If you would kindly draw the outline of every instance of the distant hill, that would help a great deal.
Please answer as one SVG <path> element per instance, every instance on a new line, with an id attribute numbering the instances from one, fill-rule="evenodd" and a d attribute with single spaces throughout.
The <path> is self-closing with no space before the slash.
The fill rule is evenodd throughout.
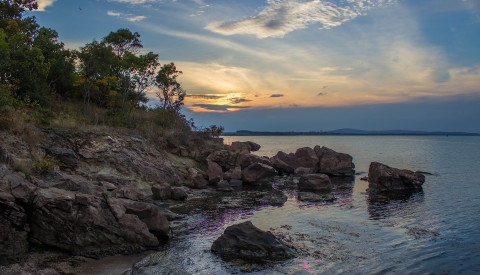
<path id="1" fill-rule="evenodd" d="M 224 132 L 222 136 L 317 136 L 340 135 L 385 135 L 383 136 L 392 135 L 415 135 L 419 136 L 423 135 L 434 136 L 440 135 L 445 136 L 480 136 L 480 133 L 458 132 L 448 132 L 436 131 L 432 132 L 424 131 L 400 130 L 369 131 L 348 128 L 339 129 L 330 131 L 326 131 L 316 132 L 317 131 L 301 132 L 290 131 L 282 132 L 258 131 L 241 130 L 234 132 Z"/>

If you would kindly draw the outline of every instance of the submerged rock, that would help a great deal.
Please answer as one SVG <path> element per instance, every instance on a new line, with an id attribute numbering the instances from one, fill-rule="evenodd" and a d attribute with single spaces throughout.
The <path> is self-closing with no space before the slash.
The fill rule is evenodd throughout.
<path id="1" fill-rule="evenodd" d="M 217 187 L 216 187 L 218 191 L 226 192 L 230 192 L 234 190 L 233 189 L 229 183 L 229 182 L 225 180 L 221 180 L 217 185 Z"/>
<path id="2" fill-rule="evenodd" d="M 403 191 L 408 190 L 420 190 L 425 180 L 425 176 L 423 174 L 409 170 L 393 168 L 383 164 L 377 162 L 373 162 L 370 164 L 368 177 L 369 185 L 369 192 Z"/>
<path id="3" fill-rule="evenodd" d="M 317 193 L 309 192 L 298 192 L 297 195 L 298 200 L 303 201 L 312 202 L 331 201 L 335 200 L 335 198 L 332 193 L 328 192 Z"/>
<path id="4" fill-rule="evenodd" d="M 236 260 L 237 259 L 249 262 L 262 262 L 276 260 L 284 260 L 293 257 L 293 251 L 270 232 L 263 231 L 254 226 L 250 221 L 230 226 L 223 233 L 213 244 L 211 248 L 212 252 L 219 255 L 223 260 L 228 261 Z"/>
<path id="5" fill-rule="evenodd" d="M 298 189 L 302 191 L 324 192 L 329 192 L 332 188 L 332 184 L 329 177 L 327 175 L 323 174 L 305 174 L 300 177 L 300 179 L 298 185 Z"/>
<path id="6" fill-rule="evenodd" d="M 288 199 L 288 198 L 282 191 L 274 189 L 266 194 L 261 200 L 267 203 L 272 205 L 279 206 L 283 205 Z"/>

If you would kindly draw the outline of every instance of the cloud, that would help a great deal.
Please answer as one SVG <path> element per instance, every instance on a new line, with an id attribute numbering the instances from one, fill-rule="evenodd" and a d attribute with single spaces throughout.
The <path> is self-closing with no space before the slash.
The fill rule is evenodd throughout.
<path id="1" fill-rule="evenodd" d="M 231 98 L 230 102 L 233 104 L 237 104 L 245 102 L 249 102 L 253 100 L 251 100 L 243 98 Z"/>
<path id="2" fill-rule="evenodd" d="M 202 94 L 187 94 L 186 97 L 198 98 L 210 100 L 214 100 L 219 99 L 224 97 L 224 95 L 218 95 Z"/>
<path id="3" fill-rule="evenodd" d="M 126 17 L 125 19 L 131 22 L 135 22 L 140 21 L 146 18 L 146 16 L 135 16 L 131 17 Z"/>
<path id="4" fill-rule="evenodd" d="M 109 10 L 107 12 L 107 15 L 121 18 L 131 22 L 137 22 L 142 20 L 146 18 L 146 16 L 141 16 L 143 15 L 137 16 L 130 14 L 126 14 Z"/>
<path id="5" fill-rule="evenodd" d="M 205 29 L 225 35 L 242 34 L 251 34 L 255 35 L 259 38 L 274 37 L 282 37 L 286 34 L 295 30 L 307 28 L 309 25 L 316 24 L 320 25 L 320 29 L 328 29 L 339 26 L 346 22 L 366 13 L 369 9 L 390 4 L 395 2 L 395 0 L 379 0 L 335 1 L 331 0 L 327 1 L 313 0 L 308 1 L 302 0 L 268 0 L 268 5 L 258 14 L 243 20 L 224 22 L 213 22 L 207 25 Z"/>
<path id="6" fill-rule="evenodd" d="M 211 111 L 229 111 L 237 109 L 247 109 L 251 107 L 249 106 L 241 106 L 225 105 L 207 104 L 194 104 L 193 107 L 198 107 Z"/>
<path id="7" fill-rule="evenodd" d="M 285 95 L 283 94 L 273 94 L 269 97 L 275 98 L 278 97 L 282 97 Z"/>
<path id="8" fill-rule="evenodd" d="M 53 5 L 54 2 L 56 2 L 56 0 L 37 0 L 38 7 L 37 11 L 45 11 L 45 8 L 49 6 Z"/>
<path id="9" fill-rule="evenodd" d="M 196 41 L 216 47 L 222 48 L 226 49 L 230 51 L 234 51 L 248 55 L 254 56 L 265 59 L 272 60 L 281 60 L 284 58 L 281 56 L 272 54 L 267 51 L 261 51 L 255 48 L 244 46 L 244 45 L 227 40 L 194 33 L 184 32 L 169 29 L 156 25 L 142 24 L 142 28 L 143 27 L 153 32 L 157 33 L 190 40 Z"/>
<path id="10" fill-rule="evenodd" d="M 121 13 L 112 11 L 108 10 L 110 11 L 107 11 L 107 15 L 111 16 L 115 16 L 118 17 L 122 15 Z"/>

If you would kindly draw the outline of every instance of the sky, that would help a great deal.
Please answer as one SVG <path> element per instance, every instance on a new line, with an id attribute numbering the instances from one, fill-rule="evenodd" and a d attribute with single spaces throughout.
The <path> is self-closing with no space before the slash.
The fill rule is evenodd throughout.
<path id="1" fill-rule="evenodd" d="M 246 130 L 269 131 L 314 131 L 353 128 L 365 130 L 385 130 L 389 129 L 480 132 L 480 13 L 480 1 L 475 0 L 182 0 L 40 0 L 38 11 L 27 13 L 36 17 L 40 25 L 55 29 L 67 47 L 73 49 L 81 47 L 95 39 L 100 40 L 111 32 L 123 27 L 139 33 L 146 53 L 150 51 L 159 54 L 162 64 L 173 61 L 183 73 L 179 80 L 188 94 L 183 112 L 194 119 L 198 126 L 223 125 L 226 131 Z M 154 105 L 154 89 L 150 94 Z"/>

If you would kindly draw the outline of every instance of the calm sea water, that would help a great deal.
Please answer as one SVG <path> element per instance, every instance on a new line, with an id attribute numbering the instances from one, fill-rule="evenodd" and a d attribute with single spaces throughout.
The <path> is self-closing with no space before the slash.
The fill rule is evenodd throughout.
<path id="1" fill-rule="evenodd" d="M 480 151 L 480 137 L 412 136 L 310 136 L 306 137 L 224 137 L 225 143 L 250 140 L 263 145 L 258 155 L 274 156 L 278 151 L 293 152 L 300 147 L 320 145 L 352 155 L 357 172 L 367 172 L 370 162 L 377 161 L 395 167 L 428 172 L 434 174 L 426 176 L 423 191 L 403 199 L 380 202 L 371 201 L 366 191 L 368 183 L 360 180 L 364 175 L 357 176 L 354 180 L 337 186 L 333 191 L 338 200 L 328 203 L 306 203 L 297 201 L 294 190 L 285 190 L 290 197 L 283 207 L 277 207 L 261 204 L 257 193 L 244 192 L 197 202 L 204 207 L 192 213 L 185 219 L 173 224 L 176 237 L 163 250 L 151 256 L 149 266 L 140 270 L 140 274 L 237 274 L 242 273 L 238 268 L 225 263 L 210 252 L 211 243 L 230 225 L 248 220 L 261 229 L 271 231 L 297 247 L 298 255 L 293 259 L 252 274 L 335 274 L 339 273 L 356 274 L 374 273 L 387 274 L 463 274 L 480 273 Z"/>

